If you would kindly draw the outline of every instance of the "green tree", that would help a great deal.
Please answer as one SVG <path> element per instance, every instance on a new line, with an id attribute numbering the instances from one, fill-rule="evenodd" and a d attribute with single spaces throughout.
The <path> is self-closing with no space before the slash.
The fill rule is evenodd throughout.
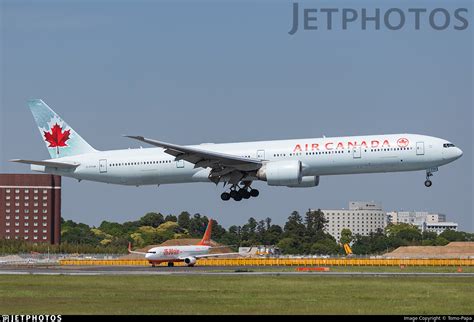
<path id="1" fill-rule="evenodd" d="M 182 211 L 178 216 L 178 223 L 181 228 L 188 230 L 190 229 L 191 217 L 191 215 L 186 211 Z"/>
<path id="2" fill-rule="evenodd" d="M 98 228 L 99 229 L 103 232 L 112 236 L 114 236 L 118 237 L 123 235 L 126 231 L 123 225 L 115 222 L 102 221 L 102 222 Z"/>
<path id="3" fill-rule="evenodd" d="M 329 221 L 325 219 L 324 214 L 320 209 L 314 211 L 310 209 L 306 212 L 305 217 L 305 221 L 307 234 L 310 235 L 320 232 L 324 230 L 325 226 L 328 222 Z"/>
<path id="4" fill-rule="evenodd" d="M 241 237 L 242 241 L 246 241 L 246 244 L 254 245 L 258 243 L 258 240 L 256 232 L 257 225 L 257 221 L 252 217 L 250 217 L 248 221 L 245 225 L 242 226 L 241 231 Z"/>
<path id="5" fill-rule="evenodd" d="M 150 212 L 145 215 L 139 219 L 139 226 L 150 226 L 155 228 L 165 222 L 165 221 L 162 214 L 153 212 Z"/>
<path id="6" fill-rule="evenodd" d="M 279 225 L 272 225 L 265 231 L 264 240 L 264 244 L 269 245 L 276 245 L 281 238 L 282 238 L 283 230 Z"/>
<path id="7" fill-rule="evenodd" d="M 265 237 L 266 229 L 266 225 L 264 220 L 259 220 L 256 227 L 256 240 L 261 244 L 265 244 Z"/>
<path id="8" fill-rule="evenodd" d="M 448 244 L 449 242 L 450 241 L 445 238 L 441 236 L 439 236 L 435 239 L 434 244 L 434 245 L 439 246 L 444 246 Z"/>
<path id="9" fill-rule="evenodd" d="M 241 246 L 241 243 L 239 231 L 239 227 L 234 225 L 230 227 L 229 226 L 229 230 L 225 232 L 225 233 L 222 237 L 220 242 L 225 245 L 232 246 L 234 246 L 234 250 L 235 249 L 239 246 Z"/>
<path id="10" fill-rule="evenodd" d="M 304 224 L 303 225 L 303 220 L 301 216 L 297 211 L 293 211 L 285 224 L 284 229 L 284 236 L 287 237 L 299 239 L 303 238 L 305 236 L 306 228 Z"/>
<path id="11" fill-rule="evenodd" d="M 191 217 L 189 232 L 190 235 L 195 238 L 199 238 L 203 235 L 208 224 L 208 218 L 204 216 L 204 217 L 199 214 L 200 213 L 195 213 L 197 214 L 194 214 L 192 218 Z"/>
<path id="12" fill-rule="evenodd" d="M 319 254 L 328 255 L 337 254 L 341 253 L 341 248 L 334 239 L 327 238 L 318 241 L 311 246 L 311 253 L 315 254 Z"/>
<path id="13" fill-rule="evenodd" d="M 300 250 L 301 244 L 296 240 L 293 238 L 287 237 L 282 239 L 278 242 L 277 246 L 281 251 L 284 254 L 301 254 Z"/>
<path id="14" fill-rule="evenodd" d="M 345 228 L 341 230 L 341 234 L 340 241 L 342 244 L 349 244 L 352 242 L 353 238 L 352 233 L 350 229 Z"/>
<path id="15" fill-rule="evenodd" d="M 444 230 L 439 236 L 449 241 L 449 242 L 458 241 L 467 241 L 466 234 L 463 232 L 453 231 L 455 230 L 449 229 Z"/>
<path id="16" fill-rule="evenodd" d="M 401 240 L 402 245 L 419 245 L 422 239 L 422 235 L 420 231 L 417 226 L 405 223 L 398 224 L 389 224 L 385 230 L 387 235 L 390 239 L 397 240 Z"/>
<path id="17" fill-rule="evenodd" d="M 211 233 L 211 239 L 219 243 L 222 242 L 222 238 L 223 238 L 226 232 L 225 228 L 224 228 L 219 224 L 217 220 L 213 219 L 213 223 Z"/>
<path id="18" fill-rule="evenodd" d="M 165 223 L 166 222 L 170 222 L 169 221 L 173 222 L 177 222 L 178 220 L 176 216 L 170 214 L 168 215 L 164 218 Z"/>
<path id="19" fill-rule="evenodd" d="M 62 242 L 73 244 L 99 245 L 101 238 L 96 235 L 91 229 L 88 225 L 81 223 L 75 224 L 77 223 L 70 223 L 65 225 L 64 230 L 62 230 L 61 237 Z"/>

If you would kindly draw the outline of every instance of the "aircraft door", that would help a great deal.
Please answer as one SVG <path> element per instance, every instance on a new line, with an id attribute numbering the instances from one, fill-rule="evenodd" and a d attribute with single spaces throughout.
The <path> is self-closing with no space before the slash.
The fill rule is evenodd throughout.
<path id="1" fill-rule="evenodd" d="M 107 161 L 106 159 L 103 159 L 99 160 L 99 172 L 102 173 L 106 173 L 107 171 Z"/>
<path id="2" fill-rule="evenodd" d="M 353 150 L 353 157 L 354 159 L 359 158 L 361 158 L 361 148 L 359 145 L 358 147 L 354 147 Z"/>
<path id="3" fill-rule="evenodd" d="M 257 159 L 261 159 L 261 160 L 265 159 L 265 151 L 263 150 L 258 150 L 257 153 Z"/>
<path id="4" fill-rule="evenodd" d="M 179 168 L 184 168 L 184 160 L 178 160 L 180 161 L 176 161 L 176 167 Z"/>
<path id="5" fill-rule="evenodd" d="M 424 142 L 417 142 L 416 145 L 416 154 L 419 155 L 424 155 L 425 151 L 424 153 Z"/>

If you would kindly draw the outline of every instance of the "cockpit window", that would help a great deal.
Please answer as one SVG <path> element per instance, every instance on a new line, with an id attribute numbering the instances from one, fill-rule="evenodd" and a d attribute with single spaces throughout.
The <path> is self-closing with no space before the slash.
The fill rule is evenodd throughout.
<path id="1" fill-rule="evenodd" d="M 455 145 L 451 143 L 444 143 L 443 146 L 445 148 L 451 147 L 455 147 Z"/>
<path id="2" fill-rule="evenodd" d="M 156 251 L 149 251 L 146 253 L 156 254 Z"/>

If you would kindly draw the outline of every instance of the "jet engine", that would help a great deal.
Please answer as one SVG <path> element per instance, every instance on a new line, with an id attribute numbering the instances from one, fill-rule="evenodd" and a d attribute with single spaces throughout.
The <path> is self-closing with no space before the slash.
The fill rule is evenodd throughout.
<path id="1" fill-rule="evenodd" d="M 286 185 L 289 187 L 295 188 L 299 188 L 314 187 L 319 185 L 319 176 L 304 176 L 301 181 L 301 183 L 294 185 Z"/>
<path id="2" fill-rule="evenodd" d="M 299 185 L 302 181 L 302 166 L 301 161 L 297 160 L 286 160 L 282 161 L 277 161 L 269 162 L 263 165 L 257 172 L 257 178 L 264 181 L 267 181 L 267 184 L 271 186 L 282 186 Z"/>
<path id="3" fill-rule="evenodd" d="M 193 266 L 196 262 L 196 258 L 194 257 L 188 257 L 184 259 L 185 264 L 187 264 L 189 266 Z"/>

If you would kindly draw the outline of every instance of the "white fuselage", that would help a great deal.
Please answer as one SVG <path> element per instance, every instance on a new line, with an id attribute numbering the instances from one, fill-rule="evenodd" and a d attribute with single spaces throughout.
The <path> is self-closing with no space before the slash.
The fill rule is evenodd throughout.
<path id="1" fill-rule="evenodd" d="M 194 256 L 204 255 L 209 253 L 210 246 L 195 245 L 191 245 L 189 246 L 161 246 L 152 248 L 145 254 L 145 258 L 151 262 L 159 263 L 160 262 L 167 262 L 182 261 L 186 258 L 194 258 Z"/>
<path id="2" fill-rule="evenodd" d="M 390 135 L 380 135 L 265 141 L 218 144 L 203 144 L 195 146 L 199 149 L 262 160 L 266 162 L 289 160 L 301 160 L 303 176 L 317 176 L 347 174 L 426 170 L 452 162 L 462 155 L 462 151 L 444 139 L 416 134 L 392 134 Z M 184 161 L 175 161 L 174 157 L 164 152 L 163 148 L 140 148 L 135 149 L 103 151 L 55 159 L 57 161 L 76 162 L 81 164 L 75 169 L 63 170 L 42 166 L 32 165 L 32 170 L 56 174 L 83 180 L 126 185 L 150 185 L 197 182 L 211 182 L 208 177 L 210 168 L 195 168 L 194 164 Z"/>

